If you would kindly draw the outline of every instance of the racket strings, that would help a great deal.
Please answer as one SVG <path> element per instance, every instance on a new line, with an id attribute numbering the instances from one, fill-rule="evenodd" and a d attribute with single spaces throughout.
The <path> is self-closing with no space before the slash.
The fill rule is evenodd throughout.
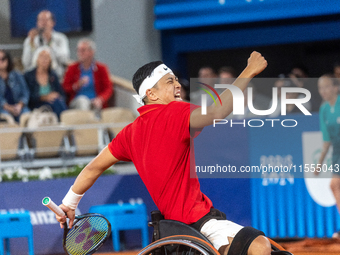
<path id="1" fill-rule="evenodd" d="M 105 239 L 108 233 L 109 229 L 107 221 L 101 217 L 85 217 L 87 218 L 80 219 L 69 231 L 66 238 L 65 247 L 69 254 L 80 255 L 84 255 L 93 250 Z"/>

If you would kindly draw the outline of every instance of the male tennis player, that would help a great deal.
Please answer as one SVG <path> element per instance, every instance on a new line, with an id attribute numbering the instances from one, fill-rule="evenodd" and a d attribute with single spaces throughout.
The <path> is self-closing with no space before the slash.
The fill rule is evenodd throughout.
<path id="1" fill-rule="evenodd" d="M 225 219 L 224 214 L 213 208 L 212 201 L 201 192 L 198 178 L 190 178 L 190 170 L 196 169 L 194 162 L 190 162 L 190 154 L 194 152 L 193 139 L 204 127 L 212 124 L 214 119 L 223 119 L 232 112 L 232 94 L 228 89 L 220 95 L 223 104 L 213 104 L 207 108 L 207 114 L 202 117 L 200 107 L 183 102 L 180 95 L 181 86 L 170 68 L 159 61 L 144 65 L 134 74 L 133 85 L 138 94 L 135 98 L 144 105 L 138 109 L 140 115 L 135 121 L 124 128 L 100 154 L 87 165 L 79 175 L 60 205 L 67 215 L 72 226 L 75 215 L 75 210 L 82 196 L 94 183 L 99 176 L 109 167 L 119 161 L 132 161 L 148 190 L 153 200 L 165 218 L 191 224 L 207 237 L 221 254 L 227 254 L 229 249 L 232 250 L 231 241 L 234 247 L 234 254 L 264 255 L 271 253 L 270 244 L 260 231 L 243 227 Z M 234 83 L 238 87 L 243 91 L 251 79 L 266 68 L 267 62 L 259 52 L 253 52 L 249 57 L 247 66 Z M 57 217 L 59 222 L 65 222 L 66 217 Z"/>

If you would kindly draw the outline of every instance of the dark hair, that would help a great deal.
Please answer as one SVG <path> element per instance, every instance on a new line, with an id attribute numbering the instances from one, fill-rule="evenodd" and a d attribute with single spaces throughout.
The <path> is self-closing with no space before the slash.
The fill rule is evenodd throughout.
<path id="1" fill-rule="evenodd" d="M 202 66 L 199 68 L 199 72 L 201 69 L 211 69 L 213 72 L 214 73 L 216 74 L 216 71 L 212 66 L 206 65 Z"/>
<path id="2" fill-rule="evenodd" d="M 237 75 L 236 71 L 233 67 L 229 66 L 222 66 L 218 71 L 219 76 L 222 73 L 230 73 L 233 77 L 237 77 Z"/>
<path id="3" fill-rule="evenodd" d="M 333 68 L 340 67 L 340 62 L 338 61 L 334 63 Z"/>
<path id="4" fill-rule="evenodd" d="M 146 77 L 151 75 L 152 72 L 155 68 L 164 63 L 161 61 L 155 61 L 144 65 L 137 70 L 133 76 L 132 82 L 134 88 L 137 93 L 138 95 L 140 86 Z"/>
<path id="5" fill-rule="evenodd" d="M 307 76 L 309 76 L 309 72 L 306 66 L 302 64 L 298 64 L 294 66 L 293 67 L 291 70 L 292 73 L 293 69 L 299 69 Z M 297 78 L 301 78 L 303 77 L 299 77 Z"/>
<path id="6" fill-rule="evenodd" d="M 8 63 L 6 71 L 9 73 L 14 69 L 14 66 L 12 58 L 9 52 L 4 50 L 1 50 L 0 48 L 0 51 L 4 53 L 5 58 L 7 59 Z"/>

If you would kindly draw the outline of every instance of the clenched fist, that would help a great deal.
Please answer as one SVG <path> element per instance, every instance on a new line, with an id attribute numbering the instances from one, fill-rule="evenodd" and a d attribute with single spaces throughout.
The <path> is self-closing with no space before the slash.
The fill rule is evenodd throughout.
<path id="1" fill-rule="evenodd" d="M 252 52 L 248 60 L 248 63 L 247 68 L 249 68 L 253 74 L 255 76 L 262 72 L 267 66 L 267 62 L 263 56 L 258 52 L 254 51 L 255 52 Z"/>

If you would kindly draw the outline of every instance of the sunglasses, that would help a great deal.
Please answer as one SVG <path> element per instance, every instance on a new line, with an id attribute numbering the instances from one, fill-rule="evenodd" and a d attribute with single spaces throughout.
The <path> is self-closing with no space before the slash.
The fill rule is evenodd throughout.
<path id="1" fill-rule="evenodd" d="M 0 57 L 0 61 L 4 61 L 7 60 L 7 57 L 5 56 L 1 58 Z"/>

